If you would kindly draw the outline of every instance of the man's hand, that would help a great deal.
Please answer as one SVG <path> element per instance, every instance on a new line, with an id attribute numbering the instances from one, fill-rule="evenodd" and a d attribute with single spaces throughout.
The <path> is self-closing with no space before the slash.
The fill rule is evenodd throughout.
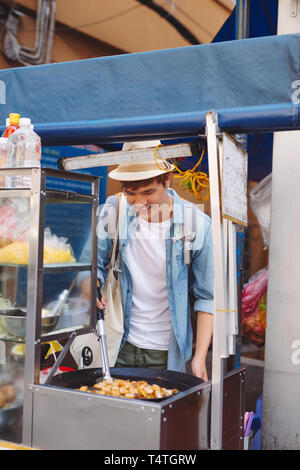
<path id="1" fill-rule="evenodd" d="M 195 354 L 191 362 L 192 371 L 193 375 L 202 379 L 206 382 L 208 381 L 207 371 L 206 366 L 206 362 L 205 358 L 204 358 L 200 356 L 200 357 Z"/>
<path id="2" fill-rule="evenodd" d="M 206 366 L 206 359 L 208 350 L 211 342 L 213 331 L 213 315 L 203 312 L 198 312 L 197 319 L 197 323 L 196 344 L 195 353 L 191 363 L 192 371 L 193 375 L 203 379 L 204 381 L 208 381 L 207 371 Z"/>
<path id="3" fill-rule="evenodd" d="M 82 296 L 87 299 L 90 300 L 90 289 L 91 279 L 92 278 L 88 277 L 84 279 L 83 279 L 80 285 L 80 288 Z M 107 303 L 107 298 L 104 296 L 102 296 L 100 301 L 97 297 L 96 302 L 96 304 L 99 309 L 103 310 L 105 307 Z M 98 286 L 100 286 L 99 280 L 98 282 Z"/>
<path id="4" fill-rule="evenodd" d="M 96 303 L 97 307 L 101 310 L 103 310 L 105 307 L 107 303 L 107 298 L 104 296 L 102 296 L 100 301 L 97 297 Z"/>

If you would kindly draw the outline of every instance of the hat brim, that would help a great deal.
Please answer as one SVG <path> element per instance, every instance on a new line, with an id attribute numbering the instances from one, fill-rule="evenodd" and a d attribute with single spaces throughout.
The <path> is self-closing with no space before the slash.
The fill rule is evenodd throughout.
<path id="1" fill-rule="evenodd" d="M 171 168 L 167 170 L 160 170 L 160 169 L 148 171 L 140 171 L 122 172 L 118 171 L 118 168 L 115 169 L 111 171 L 108 175 L 110 178 L 115 180 L 122 181 L 137 181 L 150 179 L 158 176 L 163 174 L 172 172 L 175 168 L 172 164 L 172 168 Z"/>

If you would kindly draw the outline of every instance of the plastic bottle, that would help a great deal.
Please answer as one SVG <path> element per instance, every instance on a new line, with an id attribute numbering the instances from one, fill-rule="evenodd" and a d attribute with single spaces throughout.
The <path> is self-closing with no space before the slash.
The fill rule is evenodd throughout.
<path id="1" fill-rule="evenodd" d="M 18 129 L 19 129 L 19 123 L 20 115 L 15 113 L 10 113 L 9 118 L 6 119 L 6 128 L 2 135 L 2 137 L 8 138 L 8 137 Z"/>
<path id="2" fill-rule="evenodd" d="M 0 137 L 0 168 L 5 168 L 7 163 L 7 141 L 8 139 L 4 137 Z M 6 178 L 5 176 L 1 176 L 0 179 L 0 187 L 3 188 L 6 186 Z"/>
<path id="3" fill-rule="evenodd" d="M 26 118 L 21 118 L 19 122 L 19 129 L 9 136 L 7 144 L 7 167 L 11 168 L 40 167 L 41 151 L 41 139 L 34 131 L 30 119 Z M 11 176 L 9 182 L 9 187 L 18 188 L 25 188 L 31 186 L 31 177 L 21 175 Z"/>

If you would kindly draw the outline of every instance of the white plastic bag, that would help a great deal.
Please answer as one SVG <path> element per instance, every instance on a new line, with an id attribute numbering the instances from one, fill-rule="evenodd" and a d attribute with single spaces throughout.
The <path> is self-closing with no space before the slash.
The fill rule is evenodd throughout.
<path id="1" fill-rule="evenodd" d="M 55 234 L 51 234 L 50 228 L 45 228 L 44 235 L 44 264 L 53 263 L 64 263 L 69 262 L 71 263 L 76 261 L 73 255 L 73 252 L 71 246 L 67 241 L 67 238 L 63 237 L 58 238 Z"/>
<path id="2" fill-rule="evenodd" d="M 263 239 L 265 249 L 269 248 L 270 238 L 270 230 L 271 208 L 272 181 L 272 174 L 270 174 L 259 182 L 250 192 L 250 204 L 252 209 L 258 220 L 260 227 Z"/>
<path id="3" fill-rule="evenodd" d="M 0 247 L 5 246 L 14 241 L 26 241 L 30 223 L 30 213 L 29 198 L 5 198 L 0 207 Z"/>
<path id="4" fill-rule="evenodd" d="M 44 249 L 44 264 L 57 263 L 73 263 L 77 260 L 75 260 L 71 246 L 67 243 L 67 239 L 63 237 L 59 238 L 55 235 L 51 233 L 50 228 L 45 228 Z M 2 246 L 0 242 L 0 262 L 5 263 L 27 265 L 29 258 L 29 244 L 27 240 L 26 232 L 25 232 L 20 240 L 6 240 L 6 243 L 2 238 Z"/>

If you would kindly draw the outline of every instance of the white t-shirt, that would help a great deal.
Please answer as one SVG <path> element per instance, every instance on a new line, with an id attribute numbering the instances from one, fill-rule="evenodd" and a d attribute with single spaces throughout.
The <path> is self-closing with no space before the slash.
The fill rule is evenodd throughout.
<path id="1" fill-rule="evenodd" d="M 137 220 L 139 228 L 135 233 L 125 249 L 125 260 L 131 275 L 133 283 L 133 293 L 128 342 L 138 347 L 147 349 L 164 350 L 168 349 L 171 324 L 166 277 L 166 233 L 170 226 L 170 219 L 161 223 L 150 223 L 138 216 Z"/>

